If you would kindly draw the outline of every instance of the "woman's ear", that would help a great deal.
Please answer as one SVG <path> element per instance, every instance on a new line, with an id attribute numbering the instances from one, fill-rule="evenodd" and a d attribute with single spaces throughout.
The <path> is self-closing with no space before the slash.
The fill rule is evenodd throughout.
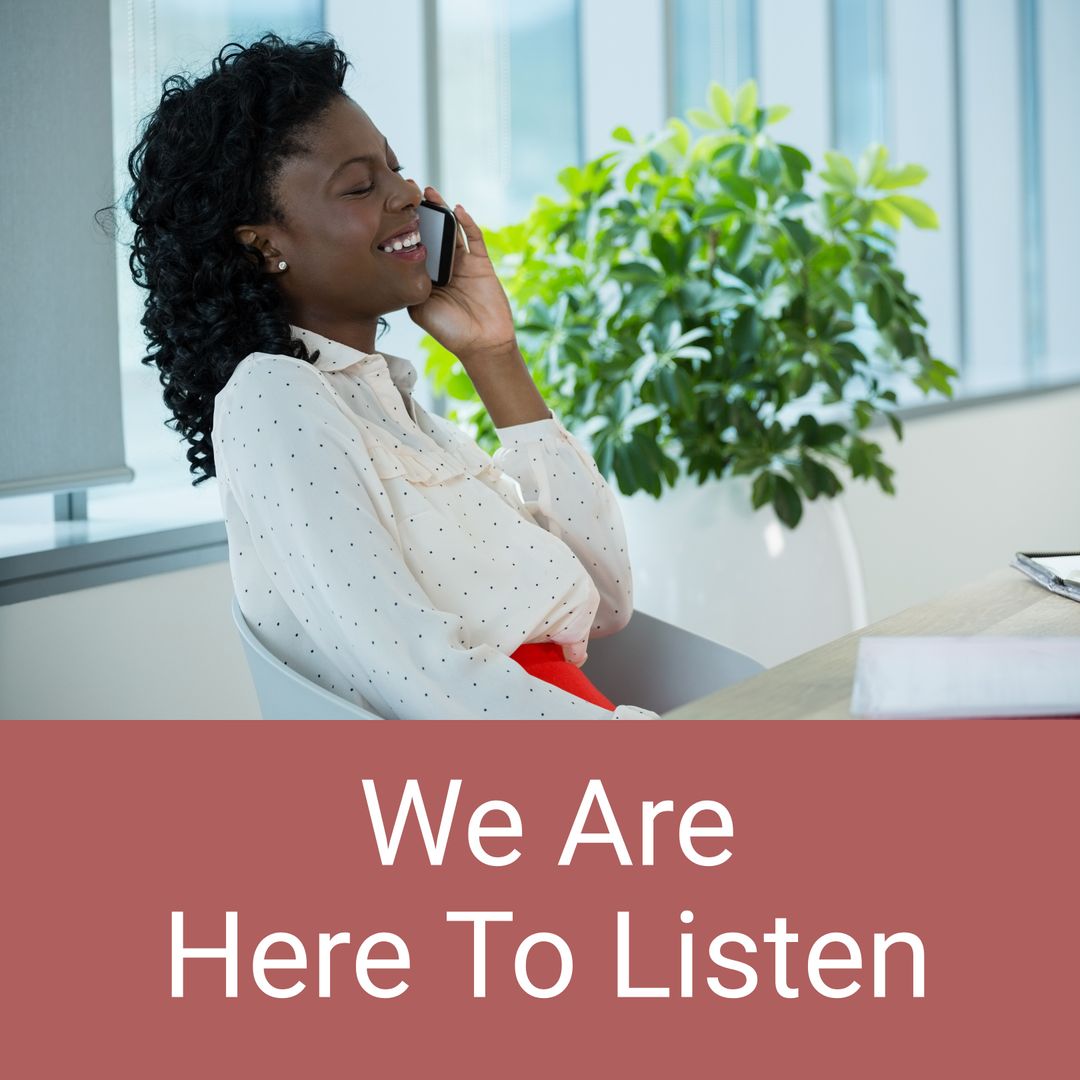
<path id="1" fill-rule="evenodd" d="M 260 236 L 256 230 L 249 226 L 236 226 L 233 235 L 237 242 L 244 248 L 245 256 L 256 266 L 260 265 L 257 253 L 261 253 L 263 261 L 262 265 L 270 272 L 278 272 L 278 264 L 280 253 L 268 238 Z"/>

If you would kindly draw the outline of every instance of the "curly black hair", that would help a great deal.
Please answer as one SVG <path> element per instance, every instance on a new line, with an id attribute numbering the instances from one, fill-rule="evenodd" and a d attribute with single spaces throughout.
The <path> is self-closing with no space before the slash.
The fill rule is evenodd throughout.
<path id="1" fill-rule="evenodd" d="M 134 183 L 124 196 L 124 208 L 136 227 L 128 262 L 135 282 L 148 291 L 141 323 L 150 346 L 141 363 L 156 364 L 171 419 L 164 422 L 191 443 L 186 454 L 196 485 L 215 475 L 212 430 L 214 399 L 243 358 L 254 351 L 290 355 L 310 363 L 319 356 L 291 337 L 283 297 L 269 275 L 262 272 L 263 255 L 256 247 L 237 243 L 233 230 L 238 224 L 285 219 L 274 189 L 284 161 L 309 150 L 305 135 L 344 92 L 343 83 L 349 62 L 332 37 L 290 43 L 270 32 L 246 46 L 232 41 L 221 49 L 206 76 L 192 80 L 179 74 L 166 78 L 158 107 L 150 114 L 126 165 Z"/>

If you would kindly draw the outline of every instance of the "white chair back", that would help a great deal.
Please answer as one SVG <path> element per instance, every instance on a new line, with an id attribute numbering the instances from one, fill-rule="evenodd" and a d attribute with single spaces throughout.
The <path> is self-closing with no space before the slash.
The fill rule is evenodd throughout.
<path id="1" fill-rule="evenodd" d="M 742 654 L 638 611 L 624 630 L 611 637 L 589 641 L 589 658 L 583 670 L 603 693 L 618 704 L 631 704 L 663 713 L 764 670 L 760 664 Z M 233 596 L 232 614 L 244 647 L 264 719 L 382 719 L 378 715 L 332 693 L 286 666 L 258 641 Z"/>
<path id="2" fill-rule="evenodd" d="M 239 632 L 252 675 L 263 719 L 291 719 L 368 720 L 381 719 L 377 715 L 327 690 L 294 671 L 272 654 L 257 640 L 244 616 L 234 595 L 231 605 L 233 619 Z"/>

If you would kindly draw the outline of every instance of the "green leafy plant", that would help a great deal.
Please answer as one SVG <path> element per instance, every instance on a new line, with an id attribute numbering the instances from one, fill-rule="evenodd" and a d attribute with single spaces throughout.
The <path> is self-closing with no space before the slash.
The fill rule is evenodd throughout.
<path id="1" fill-rule="evenodd" d="M 569 427 L 590 443 L 599 466 L 627 494 L 642 490 L 658 496 L 684 472 L 700 481 L 730 475 L 749 476 L 754 507 L 771 503 L 781 521 L 793 528 L 802 516 L 804 498 L 833 497 L 843 488 L 839 473 L 872 480 L 891 494 L 893 473 L 867 428 L 883 415 L 901 438 L 896 389 L 908 384 L 951 397 L 954 370 L 930 352 L 918 302 L 895 263 L 895 232 L 905 218 L 919 228 L 937 227 L 935 211 L 906 192 L 927 176 L 921 166 L 891 167 L 884 147 L 869 146 L 857 165 L 841 154 L 829 152 L 815 182 L 808 157 L 774 138 L 770 128 L 790 111 L 784 106 L 762 107 L 752 80 L 733 98 L 717 83 L 709 87 L 710 108 L 689 110 L 686 120 L 672 119 L 660 133 L 638 141 L 622 126 L 612 133 L 619 147 L 557 176 L 566 198 L 538 197 L 524 221 L 484 234 L 514 311 L 521 349 L 548 402 Z M 491 426 L 457 360 L 428 337 L 426 367 L 436 387 L 450 399 L 452 415 L 494 446 Z"/>

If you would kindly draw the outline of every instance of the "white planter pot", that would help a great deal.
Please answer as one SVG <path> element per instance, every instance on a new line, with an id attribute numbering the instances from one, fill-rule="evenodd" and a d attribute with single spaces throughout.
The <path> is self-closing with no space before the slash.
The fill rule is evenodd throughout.
<path id="1" fill-rule="evenodd" d="M 749 655 L 770 667 L 866 624 L 865 592 L 855 546 L 842 505 L 836 500 L 805 501 L 803 519 L 794 531 L 782 526 L 770 507 L 752 511 L 749 479 L 738 477 L 699 484 L 684 478 L 658 500 L 640 493 L 630 497 L 617 494 L 627 531 L 634 581 L 635 607 Z"/>

